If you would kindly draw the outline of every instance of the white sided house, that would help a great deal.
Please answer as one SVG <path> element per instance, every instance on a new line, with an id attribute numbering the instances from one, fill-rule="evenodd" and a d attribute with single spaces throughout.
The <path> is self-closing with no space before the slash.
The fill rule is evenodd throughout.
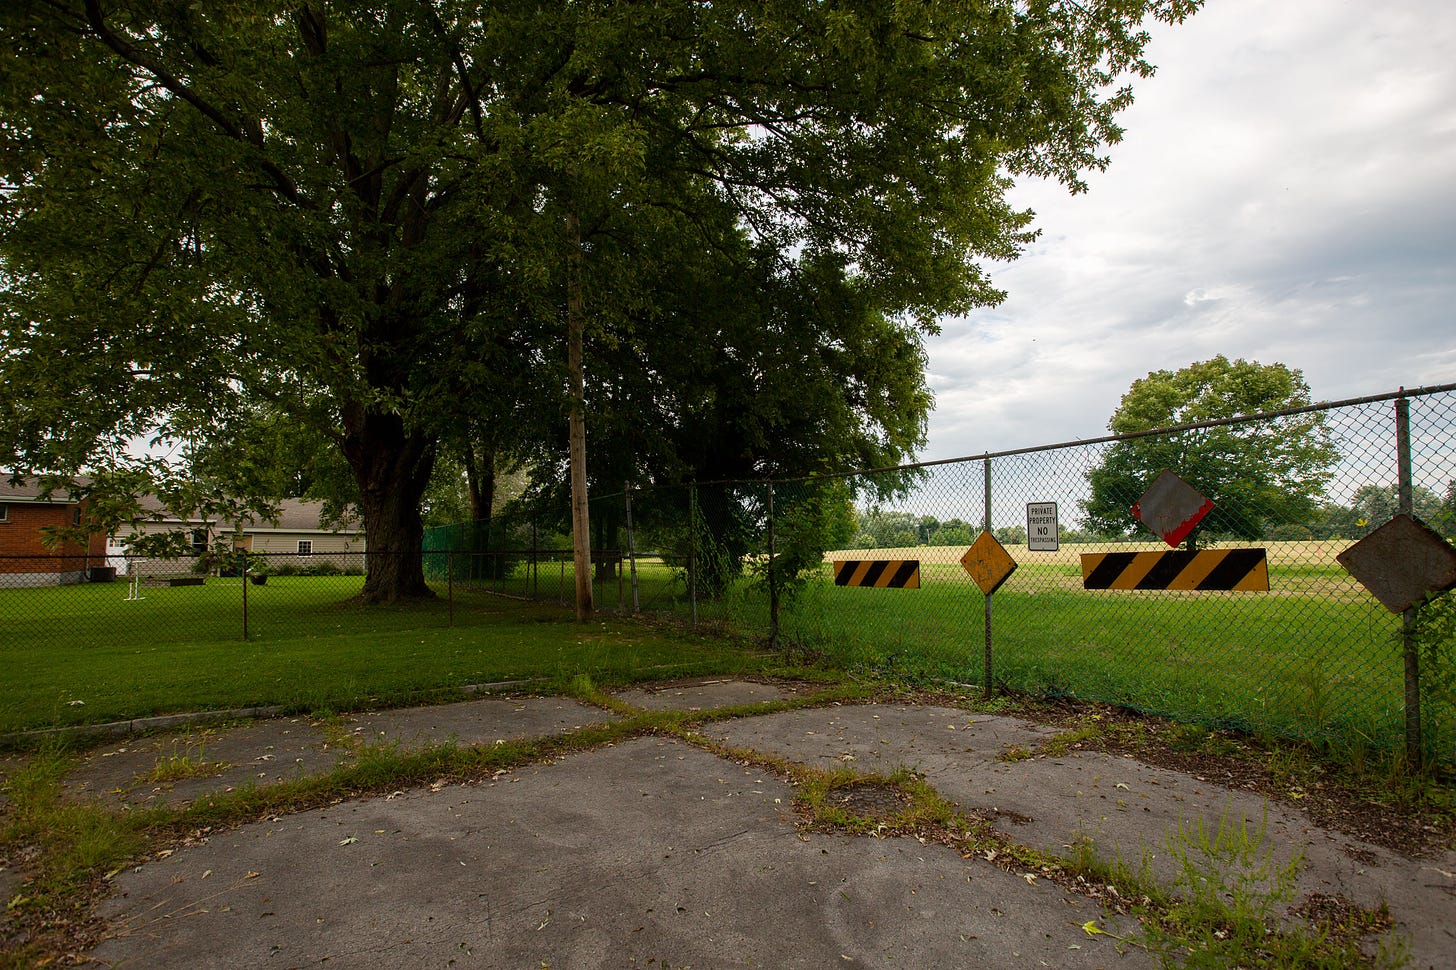
<path id="1" fill-rule="evenodd" d="M 356 516 L 349 516 L 341 525 L 324 524 L 322 503 L 295 499 L 281 500 L 276 520 L 181 518 L 163 509 L 155 499 L 144 499 L 142 505 L 160 517 L 140 520 L 132 527 L 139 533 L 150 534 L 181 531 L 189 536 L 194 555 L 199 557 L 221 541 L 231 541 L 236 548 L 261 555 L 268 567 L 306 568 L 326 563 L 341 569 L 364 569 L 366 545 L 361 523 Z M 193 571 L 197 559 L 164 560 L 128 557 L 124 538 L 117 536 L 108 541 L 108 554 L 119 572 L 149 576 L 177 575 Z"/>

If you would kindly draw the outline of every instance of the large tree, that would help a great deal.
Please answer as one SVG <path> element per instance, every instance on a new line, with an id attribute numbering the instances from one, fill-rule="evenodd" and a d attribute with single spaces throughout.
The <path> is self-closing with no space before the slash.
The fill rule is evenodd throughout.
<path id="1" fill-rule="evenodd" d="M 757 241 L 780 252 L 842 258 L 881 308 L 922 321 L 998 299 L 976 261 L 1016 255 L 1031 219 L 1005 201 L 1011 174 L 1054 176 L 1074 188 L 1120 134 L 1114 117 L 1131 99 L 1117 79 L 1145 73 L 1143 19 L 1185 17 L 1198 0 L 1131 0 L 843 5 L 813 0 L 631 3 L 428 0 L 197 4 L 163 0 L 10 0 L 0 11 L 0 274 L 0 380 L 26 390 L 0 409 L 0 460 L 11 471 L 80 472 L 125 464 L 134 435 L 156 431 L 208 437 L 237 409 L 307 398 L 316 432 L 345 457 L 355 481 L 372 560 L 364 596 L 378 601 L 427 593 L 420 567 L 420 502 L 442 436 L 458 428 L 471 394 L 515 393 L 519 375 L 545 359 L 563 360 L 568 305 L 594 321 L 590 292 L 568 304 L 564 266 L 590 261 L 592 220 L 642 207 L 680 208 L 691 223 L 697 198 L 730 205 Z M 569 397 L 559 384 L 536 391 L 547 405 Z"/>
<path id="2" fill-rule="evenodd" d="M 1090 530 L 1111 536 L 1133 535 L 1143 528 L 1129 510 L 1163 469 L 1171 469 L 1215 504 L 1189 540 L 1208 533 L 1250 539 L 1265 538 L 1268 526 L 1307 522 L 1312 518 L 1338 456 L 1321 412 L 1307 412 L 1133 438 L 1113 443 L 1088 475 L 1090 496 L 1082 503 Z M 1298 409 L 1310 404 L 1310 392 L 1301 372 L 1279 363 L 1266 364 L 1221 356 L 1174 371 L 1158 370 L 1134 381 L 1110 420 L 1109 430 L 1121 435 L 1250 415 Z"/>
<path id="3" fill-rule="evenodd" d="M 631 225 L 595 234 L 593 293 L 597 304 L 615 308 L 616 325 L 594 335 L 587 348 L 598 372 L 609 376 L 595 382 L 588 396 L 591 425 L 589 456 L 594 492 L 619 494 L 627 487 L 675 486 L 638 497 L 637 520 L 683 527 L 690 509 L 684 484 L 791 478 L 900 464 L 922 444 L 931 397 L 925 381 L 921 332 L 910 322 L 889 317 L 842 262 L 823 255 L 793 259 L 753 240 L 722 204 L 712 227 L 703 216 L 710 208 L 700 204 L 695 227 L 641 227 L 669 214 L 635 214 Z M 718 550 L 729 572 L 713 579 L 726 581 L 735 572 L 765 512 L 763 488 L 712 485 L 698 490 L 703 529 L 697 540 Z M 532 461 L 534 483 L 561 509 L 566 475 L 559 442 L 547 442 Z M 621 499 L 593 506 L 594 544 L 612 546 L 624 512 Z M 645 304 L 640 293 L 658 294 Z"/>

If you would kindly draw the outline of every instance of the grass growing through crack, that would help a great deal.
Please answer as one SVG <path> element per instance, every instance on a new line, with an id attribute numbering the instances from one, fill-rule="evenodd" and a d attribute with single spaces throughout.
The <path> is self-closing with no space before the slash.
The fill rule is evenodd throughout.
<path id="1" fill-rule="evenodd" d="M 8 857 L 25 855 L 33 859 L 33 875 L 20 892 L 5 902 L 5 933 L 0 936 L 0 969 L 40 966 L 59 939 L 72 931 L 73 925 L 84 921 L 83 904 L 102 877 L 145 849 L 146 838 L 134 819 L 106 811 L 97 806 L 66 801 L 63 794 L 63 778 L 75 763 L 74 756 L 53 745 L 37 753 L 26 765 L 10 774 L 4 785 L 9 804 L 0 827 L 0 851 Z M 9 941 L 9 924 L 23 921 L 30 925 L 21 940 Z"/>
<path id="2" fill-rule="evenodd" d="M 231 767 L 229 763 L 218 761 L 208 762 L 205 757 L 205 745 L 199 741 L 194 757 L 191 744 L 186 744 L 180 752 L 175 741 L 171 754 L 157 760 L 153 768 L 136 779 L 141 784 L 166 784 L 197 777 L 216 776 Z"/>
<path id="3" fill-rule="evenodd" d="M 23 860 L 28 879 L 22 891 L 7 902 L 5 923 L 0 925 L 0 970 L 35 966 L 67 951 L 77 941 L 86 939 L 90 899 L 125 865 L 185 839 L 273 815 L 308 811 L 348 798 L 387 795 L 399 790 L 486 780 L 500 772 L 653 733 L 690 739 L 698 724 L 728 716 L 730 712 L 648 712 L 620 704 L 585 674 L 572 678 L 571 694 L 621 715 L 616 721 L 588 726 L 560 734 L 473 747 L 448 744 L 407 751 L 394 744 L 352 744 L 355 757 L 326 774 L 204 795 L 190 804 L 117 813 L 101 803 L 67 800 L 63 780 L 79 759 L 58 744 L 39 751 L 2 781 L 8 805 L 0 822 L 0 858 Z M 861 696 L 863 688 L 831 686 L 812 696 L 733 708 L 737 714 L 764 713 Z M 159 762 L 160 772 L 191 776 L 206 760 L 186 752 Z M 339 724 L 325 725 L 337 737 Z"/>
<path id="4" fill-rule="evenodd" d="M 888 775 L 859 773 L 846 768 L 808 773 L 803 774 L 796 800 L 809 818 L 811 827 L 879 837 L 920 833 L 949 826 L 955 816 L 954 807 L 913 771 L 901 767 Z"/>
<path id="5" fill-rule="evenodd" d="M 1356 967 L 1393 968 L 1405 966 L 1409 958 L 1406 941 L 1387 935 L 1369 953 L 1361 944 L 1367 937 L 1391 929 L 1389 911 L 1365 909 L 1343 901 L 1311 913 L 1308 908 L 1290 907 L 1296 896 L 1295 884 L 1304 862 L 1301 854 L 1279 864 L 1266 844 L 1267 818 L 1255 826 L 1225 814 L 1213 828 L 1200 819 L 1182 823 L 1164 840 L 1168 856 L 1177 866 L 1170 885 L 1154 879 L 1147 856 L 1133 869 L 1121 857 L 1109 863 L 1099 859 L 1090 840 L 1079 841 L 1066 861 L 1067 870 L 1111 888 L 1141 922 L 1139 931 L 1115 938 L 1120 946 L 1144 949 L 1166 968 L 1208 968 L 1247 967 L 1331 970 Z M 1090 935 L 1114 936 L 1092 922 L 1082 927 Z"/>

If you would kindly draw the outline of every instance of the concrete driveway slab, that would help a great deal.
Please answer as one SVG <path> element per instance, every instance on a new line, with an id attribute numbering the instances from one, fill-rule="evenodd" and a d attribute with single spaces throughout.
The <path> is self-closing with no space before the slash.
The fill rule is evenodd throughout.
<path id="1" fill-rule="evenodd" d="M 100 799 L 126 810 L 163 804 L 178 805 L 210 793 L 223 792 L 251 784 L 259 786 L 331 770 L 349 753 L 345 747 L 329 745 L 322 731 L 306 717 L 261 720 L 238 725 L 190 729 L 182 732 L 130 738 L 91 749 L 68 777 L 67 788 L 73 797 Z"/>
<path id="2" fill-rule="evenodd" d="M 1119 956 L 1107 937 L 1089 937 L 1080 926 L 1094 918 L 1113 931 L 1131 925 L 1104 918 L 1095 902 L 934 844 L 798 832 L 789 783 L 679 741 L 644 737 L 507 773 L 478 785 L 441 784 L 242 826 L 117 875 L 100 912 L 114 923 L 95 958 L 131 967 L 458 966 L 508 967 L 1147 966 L 1142 952 Z M 1206 779 L 1098 752 L 1029 756 L 1056 728 L 937 706 L 868 703 L 793 711 L 708 724 L 702 733 L 725 744 L 824 768 L 846 766 L 867 774 L 912 769 L 963 809 L 991 819 L 1011 840 L 1062 856 L 1082 837 L 1103 857 L 1138 861 L 1147 847 L 1155 876 L 1172 878 L 1165 840 L 1182 822 L 1265 819 L 1264 800 Z M 561 733 L 613 717 L 568 698 L 488 698 L 440 707 L 362 715 L 324 730 L 299 718 L 135 739 L 93 750 L 67 781 L 72 793 L 123 809 L 199 797 L 208 791 L 329 771 L 364 740 L 408 747 L 452 741 L 466 745 Z M 1300 890 L 1369 905 L 1385 902 L 1413 944 L 1413 967 L 1456 967 L 1456 853 L 1415 861 L 1315 825 L 1291 803 L 1269 805 L 1266 841 L 1278 861 L 1304 855 Z M 780 685 L 707 677 L 621 695 L 645 708 L 705 709 L 792 696 Z M 174 763 L 227 763 L 212 776 L 160 780 L 151 773 Z M 0 860 L 0 896 L 25 891 L 10 860 Z"/>
<path id="3" fill-rule="evenodd" d="M 1043 757 L 995 765 L 975 775 L 934 775 L 927 778 L 942 794 L 989 817 L 1016 842 L 1065 855 L 1074 841 L 1088 838 L 1099 859 L 1122 860 L 1136 871 L 1145 859 L 1155 877 L 1167 885 L 1177 874 L 1179 862 L 1169 851 L 1169 838 L 1187 846 L 1179 831 L 1195 836 L 1200 825 L 1207 838 L 1215 839 L 1222 825 L 1245 830 L 1278 867 L 1301 858 L 1297 893 L 1335 895 L 1369 908 L 1387 904 L 1411 940 L 1415 966 L 1456 966 L 1456 853 L 1446 852 L 1420 866 L 1381 847 L 1318 826 L 1297 808 L 1213 783 L 1209 779 L 1144 764 L 1131 757 L 1095 752 L 1074 752 L 1062 757 Z"/>
<path id="4" fill-rule="evenodd" d="M 721 722 L 705 727 L 704 735 L 731 745 L 776 753 L 805 764 L 827 767 L 850 765 L 860 771 L 887 773 L 901 767 L 927 772 L 962 772 L 995 763 L 998 756 L 1010 747 L 1029 748 L 1054 735 L 1056 730 L 1014 718 L 983 715 L 945 707 L 877 704 L 871 705 L 838 705 Z"/>
<path id="5" fill-rule="evenodd" d="M 727 678 L 705 678 L 688 682 L 674 682 L 658 685 L 647 685 L 619 692 L 615 696 L 623 702 L 649 710 L 703 710 L 791 699 L 804 690 L 796 685 L 768 683 Z"/>
<path id="6" fill-rule="evenodd" d="M 114 921 L 112 935 L 91 955 L 116 967 L 561 967 L 1141 967 L 1151 965 L 1141 952 L 1120 958 L 1105 937 L 1089 938 L 1079 926 L 1101 915 L 1090 901 L 918 841 L 802 835 L 794 828 L 788 784 L 675 741 L 641 739 L 507 775 L 480 786 L 450 786 L 346 804 L 240 828 L 118 876 L 104 914 Z"/>
<path id="7" fill-rule="evenodd" d="M 408 749 L 452 742 L 463 745 L 492 744 L 496 741 L 560 734 L 592 724 L 601 724 L 617 719 L 615 714 L 563 697 L 485 697 L 468 701 L 430 707 L 397 709 L 350 716 L 347 730 L 354 739 L 369 743 L 396 743 Z"/>
<path id="8" fill-rule="evenodd" d="M 1079 840 L 1089 840 L 1097 857 L 1109 862 L 1121 860 L 1137 871 L 1145 857 L 1154 876 L 1167 885 L 1178 873 L 1178 863 L 1168 852 L 1168 837 L 1201 824 L 1211 839 L 1223 824 L 1245 827 L 1251 835 L 1263 827 L 1263 851 L 1281 867 L 1298 855 L 1303 859 L 1297 892 L 1336 895 L 1367 908 L 1387 904 L 1411 940 L 1415 967 L 1456 966 L 1456 853 L 1447 852 L 1421 867 L 1385 849 L 1317 826 L 1299 810 L 1189 774 L 1146 765 L 1132 758 L 1096 752 L 1072 752 L 1064 756 L 1001 760 L 1003 751 L 1029 751 L 1056 731 L 1012 718 L 991 717 L 938 707 L 866 705 L 787 712 L 710 725 L 704 733 L 728 744 L 773 752 L 809 765 L 849 764 L 861 771 L 886 773 L 910 767 L 960 808 L 989 819 L 1013 841 L 1065 858 Z"/>

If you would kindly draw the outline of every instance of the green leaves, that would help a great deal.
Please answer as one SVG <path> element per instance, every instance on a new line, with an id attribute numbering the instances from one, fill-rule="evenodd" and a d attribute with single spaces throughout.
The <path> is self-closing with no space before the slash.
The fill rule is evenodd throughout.
<path id="1" fill-rule="evenodd" d="M 1145 74 L 1143 20 L 1186 16 L 1191 0 L 829 4 L 806 0 L 594 4 L 385 0 L 367 5 L 178 4 L 164 0 L 13 0 L 0 15 L 0 40 L 13 54 L 0 69 L 0 380 L 37 393 L 0 407 L 0 460 L 12 467 L 67 471 L 121 464 L 132 437 L 162 426 L 195 443 L 219 439 L 261 409 L 283 410 L 346 457 L 359 495 L 396 494 L 396 511 L 417 503 L 437 441 L 463 427 L 492 425 L 492 446 L 544 454 L 558 448 L 552 422 L 521 419 L 556 410 L 566 263 L 583 260 L 593 384 L 631 388 L 638 409 L 676 366 L 655 363 L 644 373 L 623 349 L 674 333 L 695 389 L 674 421 L 742 399 L 734 456 L 783 443 L 786 467 L 813 464 L 841 439 L 834 461 L 894 459 L 920 444 L 928 402 L 918 337 L 942 316 L 1001 299 L 977 263 L 1012 258 L 1029 239 L 1029 215 L 1006 202 L 1010 173 L 1035 172 L 1076 187 L 1119 134 L 1113 118 L 1129 99 L 1117 79 Z M 662 450 L 679 433 L 671 423 L 643 429 L 641 447 Z M 414 532 L 417 516 L 386 524 L 366 508 L 366 533 Z M 255 489 L 271 477 L 249 471 L 237 484 Z"/>
<path id="2" fill-rule="evenodd" d="M 1103 461 L 1087 474 L 1092 495 L 1082 504 L 1092 531 L 1117 537 L 1136 533 L 1138 526 L 1128 510 L 1163 468 L 1171 469 L 1216 504 L 1195 534 L 1218 534 L 1253 540 L 1262 539 L 1271 526 L 1306 522 L 1312 518 L 1338 457 L 1322 413 L 1291 414 L 1228 425 L 1198 428 L 1116 442 L 1109 447 Z M 1109 430 L 1123 434 L 1299 408 L 1310 404 L 1309 391 L 1301 373 L 1278 363 L 1266 365 L 1219 356 L 1174 372 L 1160 370 L 1134 381 L 1109 423 Z"/>

